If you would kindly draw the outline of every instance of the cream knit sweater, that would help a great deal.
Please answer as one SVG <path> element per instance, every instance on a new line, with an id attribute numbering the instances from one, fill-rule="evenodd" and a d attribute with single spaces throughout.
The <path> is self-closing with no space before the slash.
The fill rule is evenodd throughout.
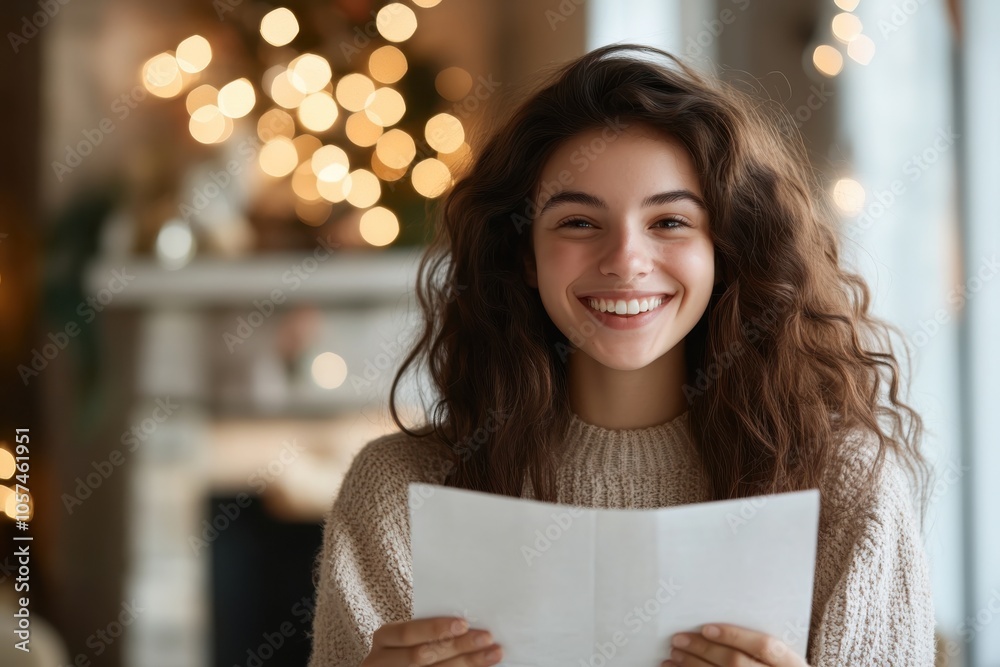
<path id="1" fill-rule="evenodd" d="M 902 472 L 888 459 L 877 496 L 866 510 L 832 526 L 821 517 L 807 658 L 812 667 L 882 666 L 921 667 L 934 665 L 934 614 L 926 558 Z M 369 442 L 354 459 L 325 523 L 324 544 L 316 565 L 317 601 L 312 634 L 313 646 L 309 667 L 357 667 L 370 650 L 373 632 L 385 623 L 412 618 L 412 568 L 409 543 L 408 482 L 443 483 L 449 467 L 440 446 L 399 432 Z M 689 431 L 688 412 L 666 423 L 642 429 L 612 430 L 583 422 L 574 414 L 566 443 L 569 448 L 557 476 L 558 502 L 594 508 L 656 508 L 708 501 L 708 487 Z M 854 438 L 846 440 L 845 451 L 856 451 L 837 470 L 840 501 L 851 493 L 851 478 L 866 468 L 873 439 Z M 838 502 L 838 497 L 823 497 L 823 504 Z M 529 482 L 523 496 L 533 498 Z"/>

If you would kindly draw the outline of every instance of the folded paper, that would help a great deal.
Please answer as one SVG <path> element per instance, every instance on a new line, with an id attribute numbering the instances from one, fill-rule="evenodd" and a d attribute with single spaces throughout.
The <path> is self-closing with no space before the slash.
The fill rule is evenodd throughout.
<path id="1" fill-rule="evenodd" d="M 503 665 L 510 667 L 599 667 L 616 664 L 655 667 L 670 656 L 670 638 L 677 632 L 696 632 L 706 623 L 731 623 L 775 635 L 804 659 L 808 639 L 819 514 L 819 491 L 813 490 L 653 509 L 598 509 L 515 498 L 421 483 L 408 485 L 413 576 L 413 618 L 459 615 L 468 619 L 471 627 L 489 630 L 504 649 Z"/>

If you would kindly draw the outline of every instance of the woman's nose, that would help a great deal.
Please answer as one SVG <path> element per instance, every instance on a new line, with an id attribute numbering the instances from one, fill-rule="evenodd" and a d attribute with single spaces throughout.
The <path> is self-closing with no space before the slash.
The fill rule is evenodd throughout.
<path id="1" fill-rule="evenodd" d="M 605 275 L 613 275 L 627 282 L 634 278 L 649 273 L 652 267 L 650 241 L 643 236 L 642 231 L 625 224 L 617 225 L 606 240 L 607 245 L 603 252 L 600 269 Z"/>

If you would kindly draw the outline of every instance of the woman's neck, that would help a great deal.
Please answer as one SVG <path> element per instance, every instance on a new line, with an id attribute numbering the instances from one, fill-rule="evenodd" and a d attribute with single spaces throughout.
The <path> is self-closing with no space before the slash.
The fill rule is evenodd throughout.
<path id="1" fill-rule="evenodd" d="M 624 429 L 643 428 L 665 423 L 684 413 L 689 407 L 682 388 L 687 380 L 683 341 L 669 352 L 644 368 L 632 370 L 617 370 L 602 365 L 578 349 L 570 355 L 568 373 L 571 408 L 584 422 L 610 429 Z"/>

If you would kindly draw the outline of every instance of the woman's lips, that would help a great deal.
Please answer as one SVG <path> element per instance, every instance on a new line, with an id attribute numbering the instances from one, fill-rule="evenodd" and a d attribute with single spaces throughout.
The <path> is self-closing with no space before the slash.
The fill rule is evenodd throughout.
<path id="1" fill-rule="evenodd" d="M 592 308 L 589 303 L 590 297 L 583 297 L 579 299 L 581 303 L 587 310 L 593 320 L 605 327 L 617 330 L 627 330 L 639 328 L 656 319 L 667 306 L 673 302 L 674 295 L 665 295 L 660 305 L 651 310 L 632 315 L 619 315 L 608 312 L 601 312 Z"/>

